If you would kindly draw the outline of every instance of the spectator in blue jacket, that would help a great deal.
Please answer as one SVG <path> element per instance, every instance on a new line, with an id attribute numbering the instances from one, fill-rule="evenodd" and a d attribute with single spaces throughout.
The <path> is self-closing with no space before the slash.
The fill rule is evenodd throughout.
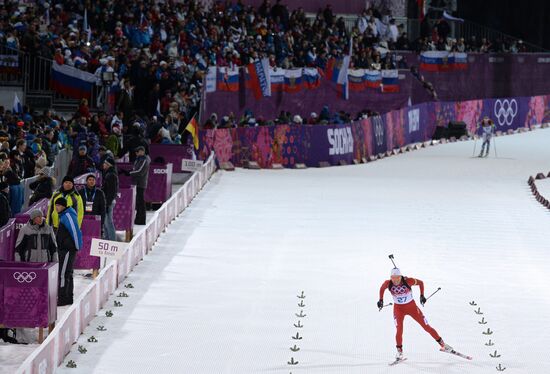
<path id="1" fill-rule="evenodd" d="M 74 287 L 73 278 L 73 267 L 77 251 L 81 249 L 83 244 L 82 237 L 82 233 L 79 227 L 76 211 L 71 207 L 67 207 L 67 201 L 62 197 L 55 200 L 55 208 L 59 216 L 59 224 L 56 234 L 56 240 L 59 251 L 59 279 L 58 302 L 58 306 L 72 305 L 73 301 Z"/>

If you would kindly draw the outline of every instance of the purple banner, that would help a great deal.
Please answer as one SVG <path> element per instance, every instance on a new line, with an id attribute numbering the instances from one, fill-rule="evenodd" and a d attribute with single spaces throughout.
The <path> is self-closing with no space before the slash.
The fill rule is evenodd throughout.
<path id="1" fill-rule="evenodd" d="M 271 97 L 260 100 L 255 99 L 253 91 L 240 86 L 241 92 L 216 91 L 206 95 L 200 118 L 204 121 L 213 113 L 217 114 L 218 118 L 233 113 L 238 120 L 246 110 L 251 110 L 255 119 L 275 119 L 283 109 L 307 119 L 312 111 L 319 114 L 324 105 L 328 105 L 331 113 L 344 111 L 354 116 L 361 110 L 369 109 L 382 113 L 405 107 L 408 103 L 417 104 L 430 102 L 432 97 L 416 77 L 412 75 L 408 69 L 400 69 L 399 74 L 399 93 L 381 93 L 379 89 L 367 89 L 357 92 L 351 90 L 349 100 L 339 99 L 336 84 L 322 77 L 319 88 L 313 89 L 303 89 L 295 93 L 281 92 L 273 92 Z M 550 75 L 550 56 L 543 54 L 485 54 L 473 53 L 468 55 L 466 69 L 444 72 L 436 72 L 420 71 L 426 82 L 432 83 L 440 101 L 472 100 L 503 97 L 526 97 L 549 94 L 545 78 Z M 418 67 L 420 63 L 419 56 L 412 52 L 399 52 L 400 57 L 405 61 L 408 67 L 414 66 Z"/>
<path id="2" fill-rule="evenodd" d="M 342 161 L 349 162 L 402 147 L 408 144 L 429 140 L 433 136 L 436 126 L 447 126 L 450 121 L 465 121 L 469 133 L 476 131 L 476 127 L 483 117 L 487 116 L 495 122 L 497 129 L 504 132 L 550 121 L 550 95 L 542 96 L 427 103 L 395 110 L 385 114 L 349 124 L 333 126 L 313 125 L 285 125 L 227 129 L 205 130 L 200 132 L 200 158 L 205 160 L 213 149 L 219 162 L 231 161 L 235 166 L 242 166 L 245 161 L 256 161 L 263 168 L 270 168 L 273 163 L 279 163 L 286 167 L 292 167 L 298 163 L 305 163 L 309 166 L 318 166 L 321 160 L 335 166 Z"/>
<path id="3" fill-rule="evenodd" d="M 467 57 L 466 69 L 458 71 L 438 72 L 420 71 L 424 78 L 433 85 L 437 93 L 439 100 L 465 100 L 485 98 L 531 96 L 548 94 L 547 78 L 550 73 L 550 59 L 547 54 L 491 54 L 469 53 Z M 412 52 L 403 52 L 399 54 L 407 61 L 408 66 L 420 66 L 420 56 Z M 413 103 L 421 102 L 413 97 Z"/>
<path id="4" fill-rule="evenodd" d="M 4 262 L 0 262 L 0 323 L 8 327 L 47 327 L 57 319 L 57 298 L 58 264 L 54 263 Z"/>
<path id="5" fill-rule="evenodd" d="M 153 163 L 157 163 L 164 164 L 171 163 L 173 166 L 173 173 L 181 173 L 182 171 L 181 167 L 183 159 L 192 159 L 193 151 L 193 147 L 192 143 L 188 145 L 172 144 L 150 144 L 149 149 L 151 159 Z"/>
<path id="6" fill-rule="evenodd" d="M 92 238 L 101 238 L 101 217 L 99 216 L 85 215 L 81 228 L 82 232 L 83 245 L 82 249 L 77 252 L 74 265 L 74 269 L 100 269 L 100 258 L 95 256 L 90 256 L 91 244 Z"/>
<path id="7" fill-rule="evenodd" d="M 172 190 L 172 186 L 171 182 L 172 178 L 172 163 L 164 164 L 151 163 L 150 165 L 148 179 L 148 185 L 145 194 L 145 201 L 149 203 L 163 203 L 170 198 Z M 119 176 L 120 187 L 122 188 L 131 186 L 132 177 L 121 174 Z M 117 166 L 119 170 L 132 170 L 133 168 L 132 164 L 128 163 L 118 163 Z M 181 166 L 181 159 L 180 161 L 180 168 Z"/>
<path id="8" fill-rule="evenodd" d="M 218 91 L 206 94 L 205 102 L 202 109 L 201 116 L 202 120 L 209 118 L 212 113 L 216 113 L 219 118 L 232 112 L 238 120 L 246 110 L 250 110 L 255 118 L 273 119 L 277 117 L 282 110 L 291 112 L 293 115 L 298 114 L 306 121 L 313 111 L 319 115 L 324 106 L 328 106 L 331 113 L 344 111 L 353 115 L 362 110 L 369 109 L 384 113 L 407 105 L 409 98 L 415 103 L 424 102 L 430 100 L 430 96 L 420 83 L 407 71 L 400 71 L 400 77 L 399 82 L 400 92 L 394 93 L 383 93 L 378 89 L 369 88 L 358 92 L 354 91 L 349 93 L 349 100 L 342 99 L 337 83 L 321 78 L 320 85 L 314 89 L 304 88 L 296 92 L 274 91 L 270 97 L 265 97 L 258 101 L 255 97 L 253 90 L 241 87 L 241 92 Z"/>
<path id="9" fill-rule="evenodd" d="M 353 163 L 354 144 L 354 140 L 352 132 L 352 125 L 342 125 L 340 126 L 325 126 L 321 128 L 316 128 L 315 131 L 309 131 L 310 135 L 311 146 L 307 154 L 306 165 L 311 166 L 319 166 L 319 162 L 326 161 L 333 165 L 339 164 L 342 160 L 348 163 Z"/>
<path id="10" fill-rule="evenodd" d="M 8 223 L 0 228 L 0 261 L 14 261 L 14 249 L 16 237 L 15 230 L 15 221 L 17 221 L 13 218 L 8 221 Z"/>
<path id="11" fill-rule="evenodd" d="M 132 230 L 135 216 L 135 201 L 136 191 L 135 186 L 131 186 L 126 188 L 120 188 L 117 197 L 115 207 L 113 213 L 113 219 L 116 230 L 125 231 Z"/>

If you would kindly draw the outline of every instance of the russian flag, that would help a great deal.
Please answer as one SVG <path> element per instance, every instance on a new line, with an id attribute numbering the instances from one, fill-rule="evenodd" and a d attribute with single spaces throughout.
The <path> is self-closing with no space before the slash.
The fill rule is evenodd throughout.
<path id="1" fill-rule="evenodd" d="M 13 55 L 7 54 L 9 55 L 0 55 L 0 73 L 7 74 L 19 74 L 21 73 L 19 65 L 19 58 L 17 54 Z"/>
<path id="2" fill-rule="evenodd" d="M 285 70 L 284 82 L 283 91 L 289 93 L 294 93 L 299 92 L 302 88 L 302 69 L 291 69 L 289 70 Z"/>
<path id="3" fill-rule="evenodd" d="M 399 82 L 398 70 L 382 70 L 381 75 L 382 77 L 381 92 L 386 93 L 394 93 L 400 91 Z"/>
<path id="4" fill-rule="evenodd" d="M 320 74 L 317 68 L 304 68 L 303 73 L 303 84 L 305 88 L 311 89 L 315 89 L 319 87 L 321 82 L 320 75 Z"/>
<path id="5" fill-rule="evenodd" d="M 217 90 L 221 91 L 225 91 L 236 92 L 239 90 L 239 73 L 238 69 L 230 69 L 227 67 L 218 67 L 217 82 Z"/>
<path id="6" fill-rule="evenodd" d="M 337 59 L 332 58 L 327 62 L 326 75 L 327 79 L 339 84 L 344 84 L 347 80 L 347 76 L 349 64 L 349 56 L 345 56 L 345 57 Z"/>
<path id="7" fill-rule="evenodd" d="M 346 82 L 342 84 L 337 84 L 337 96 L 342 99 L 347 100 L 349 99 L 349 82 Z"/>
<path id="8" fill-rule="evenodd" d="M 349 89 L 352 91 L 362 91 L 367 87 L 366 84 L 365 70 L 363 69 L 352 69 L 354 70 L 349 70 L 348 79 L 349 85 Z"/>
<path id="9" fill-rule="evenodd" d="M 330 58 L 327 62 L 327 64 L 325 68 L 325 78 L 332 81 L 333 80 L 333 76 L 336 63 L 336 59 L 334 58 Z"/>
<path id="10" fill-rule="evenodd" d="M 271 90 L 273 92 L 283 92 L 284 83 L 285 79 L 285 70 L 283 69 L 276 69 L 270 68 Z"/>
<path id="11" fill-rule="evenodd" d="M 450 54 L 446 51 L 427 51 L 421 53 L 421 58 L 420 69 L 427 71 L 436 72 L 443 72 L 451 70 L 453 68 L 454 60 L 454 56 Z"/>
<path id="12" fill-rule="evenodd" d="M 248 73 L 250 77 L 250 87 L 253 91 L 256 99 L 259 99 L 263 97 L 267 97 L 271 96 L 271 87 L 269 69 L 269 61 L 266 57 L 266 59 L 258 60 L 247 66 Z"/>
<path id="13" fill-rule="evenodd" d="M 468 66 L 467 65 L 467 53 L 461 52 L 454 52 L 453 57 L 453 62 L 454 60 L 453 66 L 454 70 L 466 70 Z"/>
<path id="14" fill-rule="evenodd" d="M 22 114 L 23 110 L 22 111 L 22 106 L 17 94 L 18 93 L 15 93 L 12 107 L 12 113 L 15 114 Z"/>
<path id="15" fill-rule="evenodd" d="M 382 77 L 380 71 L 374 70 L 366 70 L 365 73 L 365 78 L 366 82 L 365 83 L 366 87 L 373 88 L 379 88 L 382 81 Z"/>
<path id="16" fill-rule="evenodd" d="M 427 71 L 449 71 L 453 69 L 454 61 L 454 55 L 453 55 L 446 51 L 429 51 L 423 52 L 420 56 L 420 69 Z"/>
<path id="17" fill-rule="evenodd" d="M 68 97 L 79 99 L 83 98 L 90 99 L 92 90 L 97 81 L 97 77 L 93 74 L 83 71 L 67 65 L 59 65 L 54 60 L 52 67 L 52 73 L 50 82 L 52 89 L 61 94 Z"/>

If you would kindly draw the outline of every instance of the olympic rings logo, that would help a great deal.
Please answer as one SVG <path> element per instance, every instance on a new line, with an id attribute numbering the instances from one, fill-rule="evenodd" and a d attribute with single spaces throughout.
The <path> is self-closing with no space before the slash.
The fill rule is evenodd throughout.
<path id="1" fill-rule="evenodd" d="M 518 104 L 515 98 L 510 100 L 506 99 L 503 100 L 497 99 L 494 106 L 494 113 L 500 126 L 505 126 L 503 125 L 511 126 L 518 112 Z"/>
<path id="2" fill-rule="evenodd" d="M 373 118 L 374 131 L 376 143 L 377 146 L 381 146 L 383 144 L 384 140 L 384 134 L 383 123 L 380 117 L 378 116 Z"/>
<path id="3" fill-rule="evenodd" d="M 13 272 L 13 277 L 17 282 L 22 283 L 31 283 L 36 277 L 37 276 L 35 272 Z"/>
<path id="4" fill-rule="evenodd" d="M 397 294 L 402 294 L 407 293 L 408 289 L 406 286 L 398 285 L 400 286 L 392 286 L 392 291 Z"/>

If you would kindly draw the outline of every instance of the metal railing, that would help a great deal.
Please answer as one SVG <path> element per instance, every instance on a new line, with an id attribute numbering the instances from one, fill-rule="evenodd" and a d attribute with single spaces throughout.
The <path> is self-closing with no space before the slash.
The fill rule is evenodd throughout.
<path id="1" fill-rule="evenodd" d="M 62 103 L 78 103 L 78 99 L 65 96 L 51 89 L 51 80 L 53 60 L 48 59 L 41 56 L 30 55 L 25 53 L 23 56 L 23 75 L 25 76 L 24 89 L 26 96 L 36 96 L 51 95 L 52 99 L 52 106 Z M 88 104 L 90 108 L 97 108 L 98 100 L 101 87 L 93 85 L 91 91 L 91 99 Z"/>
<path id="2" fill-rule="evenodd" d="M 51 89 L 51 80 L 53 60 L 34 54 L 11 48 L 5 45 L 0 45 L 0 58 L 3 60 L 17 61 L 17 65 L 10 69 L 5 66 L 8 64 L 3 61 L 0 65 L 0 81 L 2 85 L 8 86 L 13 85 L 22 86 L 25 98 L 23 102 L 37 109 L 47 109 L 58 106 L 74 106 L 75 111 L 78 104 L 78 99 L 67 97 Z M 93 85 L 91 92 L 91 99 L 88 106 L 93 109 L 97 109 L 101 87 Z"/>

